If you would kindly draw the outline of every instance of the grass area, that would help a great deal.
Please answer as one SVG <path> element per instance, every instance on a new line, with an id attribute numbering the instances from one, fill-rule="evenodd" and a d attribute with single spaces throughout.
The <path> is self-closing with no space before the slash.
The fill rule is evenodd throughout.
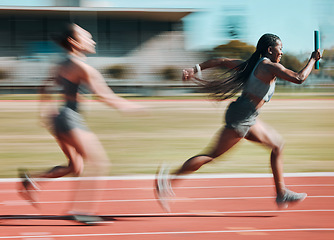
<path id="1" fill-rule="evenodd" d="M 317 86 L 309 87 L 303 87 L 296 85 L 295 87 L 279 85 L 276 88 L 275 93 L 272 99 L 334 99 L 334 85 Z M 133 94 L 119 94 L 122 96 L 131 99 L 136 99 L 140 100 L 145 99 L 158 100 L 171 99 L 175 100 L 194 99 L 208 99 L 207 94 L 197 93 L 188 93 L 188 94 L 172 96 L 154 96 L 148 97 L 144 96 L 144 97 Z M 0 100 L 39 100 L 39 94 L 0 94 Z M 94 99 L 94 97 L 88 94 L 86 96 L 91 99 Z"/>
<path id="2" fill-rule="evenodd" d="M 149 108 L 150 114 L 143 116 L 124 116 L 102 104 L 97 102 L 84 102 L 84 115 L 91 130 L 95 132 L 104 146 L 112 164 L 110 175 L 139 174 L 153 174 L 160 163 L 164 162 L 176 167 L 183 163 L 187 158 L 199 153 L 210 141 L 216 132 L 222 125 L 224 112 L 228 102 L 216 103 L 205 101 L 145 101 L 141 103 Z M 333 160 L 334 152 L 334 99 L 323 99 L 321 100 L 274 100 L 264 106 L 260 114 L 260 118 L 273 127 L 282 135 L 286 142 L 285 153 L 285 172 L 334 171 L 334 164 Z M 16 177 L 16 171 L 18 167 L 26 167 L 32 169 L 43 169 L 67 162 L 50 133 L 39 124 L 38 115 L 38 102 L 29 102 L 11 101 L 9 102 L 0 102 L 0 124 L 2 128 L 2 133 L 0 137 L 0 177 Z M 265 173 L 270 172 L 269 158 L 270 150 L 249 142 L 243 141 L 217 161 L 202 168 L 199 172 L 206 173 Z"/>

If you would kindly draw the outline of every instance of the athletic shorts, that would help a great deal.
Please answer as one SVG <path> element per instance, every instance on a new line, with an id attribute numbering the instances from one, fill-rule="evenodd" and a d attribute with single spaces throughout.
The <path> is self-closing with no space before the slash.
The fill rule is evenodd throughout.
<path id="1" fill-rule="evenodd" d="M 64 106 L 65 107 L 61 108 L 59 114 L 53 118 L 53 131 L 56 133 L 64 133 L 68 132 L 73 129 L 78 128 L 84 130 L 89 130 L 85 123 L 84 119 L 82 118 L 81 114 L 68 107 Z"/>
<path id="2" fill-rule="evenodd" d="M 241 136 L 239 137 L 245 137 L 249 131 L 250 127 L 256 123 L 256 117 L 258 116 L 258 112 L 255 107 L 253 103 L 246 97 L 244 96 L 240 96 L 236 101 L 231 103 L 228 108 L 226 112 L 225 117 L 226 128 L 233 129 Z"/>

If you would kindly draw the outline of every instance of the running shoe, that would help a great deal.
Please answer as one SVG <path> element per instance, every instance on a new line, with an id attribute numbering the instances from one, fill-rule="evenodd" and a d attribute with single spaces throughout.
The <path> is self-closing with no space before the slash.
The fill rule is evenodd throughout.
<path id="1" fill-rule="evenodd" d="M 171 183 L 169 175 L 169 168 L 164 167 L 166 166 L 161 166 L 158 170 L 156 175 L 155 186 L 155 190 L 156 196 L 162 208 L 167 212 L 171 212 L 170 208 L 169 203 L 170 198 L 174 196 L 174 193 L 171 186 Z"/>
<path id="2" fill-rule="evenodd" d="M 92 215 L 88 215 L 74 214 L 76 215 L 71 215 L 71 220 L 88 225 L 93 226 L 102 224 L 104 221 L 100 216 Z"/>
<path id="3" fill-rule="evenodd" d="M 290 202 L 291 203 L 295 203 L 303 201 L 307 196 L 307 194 L 305 193 L 297 193 L 292 191 L 288 189 L 285 189 L 285 191 L 284 195 L 276 197 L 276 202 L 279 208 L 287 208 Z"/>
<path id="4" fill-rule="evenodd" d="M 20 169 L 19 170 L 19 176 L 21 179 L 21 186 L 18 192 L 19 192 L 20 195 L 29 202 L 35 207 L 38 207 L 37 203 L 38 203 L 36 190 L 37 191 L 39 191 L 40 190 L 38 186 L 34 180 L 30 177 L 26 170 Z"/>

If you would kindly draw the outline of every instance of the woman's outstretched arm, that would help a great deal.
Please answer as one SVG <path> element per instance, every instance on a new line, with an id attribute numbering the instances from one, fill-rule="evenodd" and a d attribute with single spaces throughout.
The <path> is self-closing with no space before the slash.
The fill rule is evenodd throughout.
<path id="1" fill-rule="evenodd" d="M 214 58 L 216 59 L 211 59 L 201 63 L 196 66 L 192 68 L 188 68 L 183 70 L 182 80 L 185 81 L 189 80 L 199 71 L 215 67 L 223 67 L 227 68 L 232 69 L 245 62 L 243 60 L 226 58 Z"/>
<path id="2" fill-rule="evenodd" d="M 90 66 L 86 66 L 84 72 L 86 77 L 82 78 L 91 90 L 98 96 L 101 101 L 112 107 L 121 111 L 126 112 L 136 110 L 141 110 L 145 109 L 141 106 L 135 103 L 129 101 L 115 94 L 106 83 L 103 77 L 97 70 Z"/>
<path id="3" fill-rule="evenodd" d="M 277 77 L 284 80 L 297 84 L 302 84 L 307 78 L 311 72 L 316 61 L 318 61 L 321 57 L 321 55 L 319 49 L 318 50 L 313 52 L 310 58 L 305 66 L 301 71 L 297 72 L 295 72 L 284 67 L 282 64 L 278 63 L 272 63 L 267 66 L 269 66 L 269 70 Z"/>

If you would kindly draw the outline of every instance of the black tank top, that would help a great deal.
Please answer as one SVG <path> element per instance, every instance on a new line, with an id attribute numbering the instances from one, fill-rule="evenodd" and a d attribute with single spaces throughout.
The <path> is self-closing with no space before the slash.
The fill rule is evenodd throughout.
<path id="1" fill-rule="evenodd" d="M 78 92 L 79 86 L 79 85 L 72 82 L 65 78 L 60 78 L 60 83 L 63 88 L 63 93 L 65 96 L 67 100 L 66 101 L 65 106 L 70 108 L 75 111 L 78 111 L 78 106 L 77 97 L 76 97 Z"/>
<path id="2" fill-rule="evenodd" d="M 69 108 L 73 110 L 78 112 L 78 107 L 77 94 L 79 90 L 79 84 L 74 83 L 67 79 L 63 77 L 60 77 L 59 80 L 58 84 L 61 86 L 62 86 L 62 92 L 65 96 L 66 101 L 64 105 Z M 73 63 L 70 57 L 68 57 L 60 64 L 63 65 L 68 65 L 73 64 Z"/>

